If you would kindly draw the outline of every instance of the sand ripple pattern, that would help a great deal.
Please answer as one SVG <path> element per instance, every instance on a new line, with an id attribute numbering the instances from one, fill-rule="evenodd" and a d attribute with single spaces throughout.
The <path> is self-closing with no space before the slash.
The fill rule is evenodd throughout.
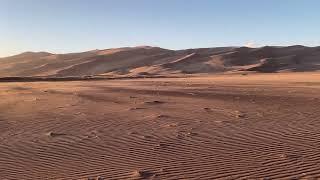
<path id="1" fill-rule="evenodd" d="M 313 179 L 320 178 L 320 126 L 319 99 L 287 96 L 285 92 L 279 95 L 264 94 L 250 91 L 244 93 L 234 88 L 225 87 L 225 91 L 213 88 L 209 90 L 189 89 L 187 94 L 175 89 L 155 93 L 149 89 L 111 88 L 101 84 L 100 88 L 92 88 L 88 97 L 88 90 L 69 94 L 70 88 L 55 90 L 65 93 L 43 93 L 41 85 L 37 90 L 24 89 L 9 92 L 14 98 L 0 103 L 0 179 L 88 179 L 92 178 L 109 179 L 231 179 Z M 5 109 L 13 106 L 17 109 L 9 112 Z"/>

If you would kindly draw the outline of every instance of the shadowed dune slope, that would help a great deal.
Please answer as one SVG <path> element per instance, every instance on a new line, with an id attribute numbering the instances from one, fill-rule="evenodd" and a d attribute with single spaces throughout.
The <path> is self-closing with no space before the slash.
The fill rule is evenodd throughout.
<path id="1" fill-rule="evenodd" d="M 207 73 L 230 72 L 244 71 L 267 72 L 277 72 L 288 71 L 295 72 L 316 71 L 320 71 L 320 47 L 291 46 L 287 47 L 272 47 L 268 46 L 260 48 L 234 47 L 207 48 L 180 50 L 170 50 L 157 47 L 143 46 L 138 47 L 131 47 L 101 50 L 95 50 L 86 52 L 65 54 L 53 54 L 45 52 L 28 52 L 13 56 L 4 58 L 0 58 L 0 76 L 49 76 L 58 77 L 71 76 L 102 75 L 123 75 L 130 76 L 149 75 L 188 74 Z"/>

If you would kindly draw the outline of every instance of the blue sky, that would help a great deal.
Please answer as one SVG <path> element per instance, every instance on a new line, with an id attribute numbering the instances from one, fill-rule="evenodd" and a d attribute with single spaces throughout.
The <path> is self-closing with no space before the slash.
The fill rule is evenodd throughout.
<path id="1" fill-rule="evenodd" d="M 147 45 L 173 49 L 179 49 L 203 47 L 228 46 L 237 46 L 248 45 L 252 46 L 273 45 L 288 45 L 299 44 L 311 46 L 320 45 L 320 0 L 315 0 L 0 0 L 0 56 L 6 56 L 28 51 L 47 51 L 57 53 L 64 53 L 116 47 Z"/>

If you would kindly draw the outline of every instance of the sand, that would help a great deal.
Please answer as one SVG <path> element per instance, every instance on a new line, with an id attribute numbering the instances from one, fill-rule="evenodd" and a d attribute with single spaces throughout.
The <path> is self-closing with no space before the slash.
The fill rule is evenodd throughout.
<path id="1" fill-rule="evenodd" d="M 309 47 L 297 46 L 279 47 L 275 47 L 267 46 L 259 48 L 237 47 L 202 48 L 182 50 L 172 50 L 149 46 L 120 48 L 88 51 L 86 52 L 63 54 L 55 54 L 43 52 L 28 52 L 9 57 L 0 58 L 0 77 L 16 76 L 20 77 L 39 76 L 49 77 L 92 76 L 104 76 L 111 77 L 128 76 L 132 77 L 147 76 L 166 76 L 171 75 L 176 76 L 207 73 L 211 74 L 215 73 L 252 72 L 266 72 L 270 73 L 279 72 L 313 72 L 320 71 L 320 47 Z"/>
<path id="2" fill-rule="evenodd" d="M 69 82 L 0 82 L 0 179 L 151 179 L 305 179 L 320 178 L 320 111 L 320 73 L 281 73 L 279 74 L 213 75 L 184 78 L 170 78 L 122 80 L 81 81 Z"/>

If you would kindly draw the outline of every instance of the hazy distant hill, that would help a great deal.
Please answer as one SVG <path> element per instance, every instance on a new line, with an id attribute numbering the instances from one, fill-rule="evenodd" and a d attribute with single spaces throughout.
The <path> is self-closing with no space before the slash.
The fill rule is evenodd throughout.
<path id="1" fill-rule="evenodd" d="M 90 51 L 86 52 L 65 54 L 53 54 L 45 52 L 28 52 L 13 56 L 4 58 L 0 58 L 0 76 L 54 76 L 58 77 L 69 76 L 74 76 L 97 75 L 101 74 L 110 75 L 128 75 L 132 76 L 141 75 L 157 75 L 180 74 L 209 73 L 243 71 L 270 72 L 293 71 L 320 71 L 320 47 L 288 46 L 290 47 L 270 47 L 268 46 L 260 48 L 234 47 L 208 48 L 180 50 L 176 51 L 154 47 L 143 46 L 141 47 L 134 47 L 111 49 Z"/>

